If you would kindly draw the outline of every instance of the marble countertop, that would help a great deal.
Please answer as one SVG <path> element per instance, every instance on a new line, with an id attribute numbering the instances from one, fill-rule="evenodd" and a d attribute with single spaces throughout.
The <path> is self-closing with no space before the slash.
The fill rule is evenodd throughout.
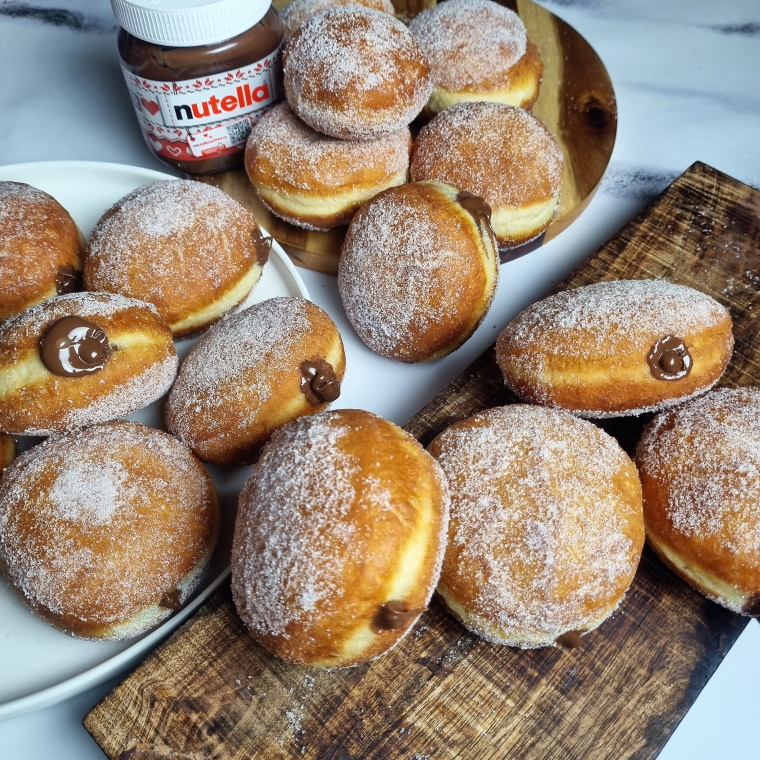
<path id="1" fill-rule="evenodd" d="M 299 269 L 312 298 L 334 317 L 345 339 L 351 375 L 344 387 L 343 406 L 363 407 L 402 424 L 489 345 L 506 322 L 524 306 L 542 296 L 695 161 L 701 161 L 754 187 L 760 187 L 760 89 L 760 7 L 755 0 L 728 0 L 722 3 L 688 0 L 546 0 L 540 3 L 576 28 L 598 53 L 611 76 L 617 97 L 619 125 L 615 149 L 602 185 L 587 209 L 571 227 L 539 250 L 506 265 L 492 310 L 475 335 L 459 351 L 431 365 L 409 366 L 382 360 L 360 344 L 343 317 L 334 277 Z M 168 171 L 143 145 L 118 65 L 115 40 L 116 28 L 108 0 L 35 0 L 31 2 L 0 1 L 0 164 L 71 159 L 110 162 Z M 757 757 L 755 728 L 760 700 L 760 624 L 752 620 L 659 756 L 664 760 Z M 105 756 L 80 724 L 85 714 L 123 678 L 123 674 L 57 704 L 0 722 L 0 757 L 11 759 L 94 760 Z M 394 393 L 378 394 L 377 388 L 394 388 Z"/>

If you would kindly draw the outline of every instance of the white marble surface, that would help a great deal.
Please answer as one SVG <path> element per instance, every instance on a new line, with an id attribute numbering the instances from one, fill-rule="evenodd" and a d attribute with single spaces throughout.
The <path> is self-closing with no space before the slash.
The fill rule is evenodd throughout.
<path id="1" fill-rule="evenodd" d="M 610 73 L 618 101 L 620 130 L 605 182 L 587 210 L 572 227 L 537 252 L 504 266 L 494 307 L 474 337 L 455 354 L 430 366 L 403 366 L 377 358 L 357 341 L 342 315 L 333 277 L 300 270 L 312 297 L 332 314 L 346 339 L 349 371 L 340 405 L 366 408 L 402 424 L 494 339 L 499 329 L 523 306 L 541 296 L 694 162 L 700 160 L 750 185 L 760 188 L 760 98 L 757 81 L 760 70 L 760 7 L 756 0 L 667 0 L 558 0 L 541 3 L 575 27 L 597 51 Z M 128 164 L 164 170 L 143 145 L 118 67 L 115 48 L 115 26 L 107 0 L 39 0 L 32 2 L 0 2 L 0 165 L 43 160 L 82 159 Z M 760 625 L 753 620 L 739 639 L 659 756 L 665 760 L 758 757 L 754 728 L 760 708 Z M 84 716 L 120 679 L 116 678 L 53 706 L 0 722 L 0 759 L 94 760 L 104 755 L 80 724 Z M 625 747 L 620 747 L 619 757 L 629 757 Z"/>

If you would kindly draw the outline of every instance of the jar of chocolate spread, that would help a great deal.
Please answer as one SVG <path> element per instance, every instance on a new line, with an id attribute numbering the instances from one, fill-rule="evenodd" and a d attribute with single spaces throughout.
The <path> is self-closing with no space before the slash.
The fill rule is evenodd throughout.
<path id="1" fill-rule="evenodd" d="M 216 173 L 241 165 L 246 141 L 252 126 L 263 112 L 280 100 L 282 93 L 281 54 L 283 31 L 281 20 L 269 0 L 111 0 L 114 14 L 121 27 L 118 36 L 118 48 L 124 75 L 143 134 L 150 149 L 162 161 L 186 173 L 200 175 Z"/>

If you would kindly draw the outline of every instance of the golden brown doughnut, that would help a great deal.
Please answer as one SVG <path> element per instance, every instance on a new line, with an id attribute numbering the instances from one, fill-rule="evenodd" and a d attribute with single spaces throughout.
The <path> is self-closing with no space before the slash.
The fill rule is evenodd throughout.
<path id="1" fill-rule="evenodd" d="M 89 240 L 84 267 L 84 283 L 87 290 L 113 292 L 153 303 L 172 330 L 175 339 L 185 337 L 200 331 L 242 302 L 258 281 L 267 258 L 271 241 L 264 240 L 253 216 L 239 203 L 217 188 L 193 180 L 167 180 L 139 187 L 115 203 L 99 220 Z"/>
<path id="2" fill-rule="evenodd" d="M 292 0 L 279 12 L 283 25 L 286 40 L 290 38 L 307 19 L 321 11 L 334 6 L 344 6 L 348 5 L 361 6 L 390 14 L 395 17 L 395 9 L 391 0 Z"/>
<path id="3" fill-rule="evenodd" d="M 175 378 L 178 360 L 169 328 L 150 304 L 114 294 L 81 292 L 63 295 L 43 302 L 7 321 L 0 328 L 0 431 L 16 435 L 47 435 L 114 419 L 143 408 L 165 394 Z"/>
<path id="4" fill-rule="evenodd" d="M 487 410 L 454 424 L 439 434 L 429 447 L 447 476 L 451 495 L 451 511 L 448 542 L 438 592 L 454 615 L 469 629 L 489 641 L 524 648 L 547 647 L 596 628 L 615 610 L 633 580 L 644 542 L 641 490 L 635 466 L 613 437 L 591 423 L 559 410 L 519 404 Z"/>
<path id="5" fill-rule="evenodd" d="M 342 340 L 334 323 L 321 308 L 303 298 L 281 297 L 266 300 L 220 322 L 205 333 L 184 359 L 167 401 L 166 420 L 168 429 L 204 460 L 223 465 L 237 465 L 250 462 L 275 429 L 297 417 L 321 411 L 338 397 L 345 370 L 345 355 Z"/>
<path id="6" fill-rule="evenodd" d="M 371 139 L 396 131 L 410 124 L 423 108 L 431 92 L 428 62 L 419 46 L 403 23 L 387 13 L 357 6 L 337 6 L 318 13 L 304 22 L 286 45 L 283 62 L 285 95 L 294 112 L 312 128 L 330 136 L 347 139 Z"/>
<path id="7" fill-rule="evenodd" d="M 0 483 L 0 567 L 23 601 L 47 622 L 74 637 L 118 640 L 139 635 L 179 608 L 195 588 L 212 553 L 218 530 L 218 506 L 213 483 L 201 464 L 184 446 L 167 434 L 131 421 L 119 421 L 50 438 L 21 455 L 6 471 Z"/>
<path id="8" fill-rule="evenodd" d="M 336 410 L 303 417 L 280 428 L 265 447 L 240 496 L 232 553 L 232 593 L 237 610 L 254 639 L 280 658 L 290 663 L 329 667 L 350 666 L 379 656 L 397 644 L 428 604 L 439 575 L 448 518 L 448 491 L 439 467 L 415 439 L 394 424 L 361 410 Z"/>
<path id="9" fill-rule="evenodd" d="M 422 10 L 411 22 L 409 28 L 430 62 L 433 91 L 425 110 L 433 115 L 459 102 L 486 100 L 529 109 L 538 97 L 543 69 L 543 65 L 538 49 L 528 38 L 524 23 L 515 12 L 491 0 L 450 0 Z"/>
<path id="10" fill-rule="evenodd" d="M 710 296 L 688 287 L 661 280 L 620 280 L 601 282 L 557 293 L 529 306 L 503 329 L 496 343 L 496 358 L 509 388 L 522 400 L 564 408 L 583 417 L 601 418 L 640 414 L 671 406 L 708 390 L 719 380 L 733 352 L 732 322 L 728 310 Z"/>
<path id="11" fill-rule="evenodd" d="M 454 105 L 441 112 L 422 128 L 413 145 L 410 170 L 412 180 L 437 180 L 451 184 L 484 198 L 492 208 L 492 225 L 500 248 L 509 249 L 533 240 L 545 231 L 555 216 L 559 206 L 562 170 L 564 158 L 555 136 L 540 120 L 527 110 L 492 102 L 473 102 Z"/>
<path id="12" fill-rule="evenodd" d="M 760 387 L 720 388 L 656 416 L 645 429 L 638 444 L 636 455 L 644 494 L 644 519 L 649 543 L 664 562 L 678 575 L 707 597 L 735 612 L 760 617 Z"/>
<path id="13" fill-rule="evenodd" d="M 481 199 L 439 182 L 421 182 L 407 184 L 384 191 L 360 208 L 349 226 L 341 252 L 338 275 L 338 286 L 345 312 L 361 340 L 377 354 L 402 362 L 422 362 L 439 358 L 457 349 L 471 336 L 488 311 L 497 286 L 499 267 L 494 238 L 488 222 L 489 207 Z"/>
<path id="14" fill-rule="evenodd" d="M 79 288 L 84 250 L 84 240 L 78 227 L 66 209 L 50 195 L 28 184 L 9 181 L 0 181 L 0 322 L 41 301 Z"/>
<path id="15" fill-rule="evenodd" d="M 245 165 L 249 179 L 263 203 L 277 216 L 293 224 L 310 229 L 326 230 L 349 222 L 359 205 L 384 189 L 407 182 L 412 138 L 408 127 L 372 140 L 349 140 L 334 138 L 315 131 L 297 118 L 287 103 L 283 102 L 269 110 L 252 129 L 245 150 Z"/>

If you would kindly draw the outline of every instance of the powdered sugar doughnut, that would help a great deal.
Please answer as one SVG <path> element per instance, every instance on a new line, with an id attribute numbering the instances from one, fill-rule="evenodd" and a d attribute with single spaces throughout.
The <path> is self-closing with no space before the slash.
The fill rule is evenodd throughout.
<path id="1" fill-rule="evenodd" d="M 439 467 L 415 439 L 395 425 L 363 410 L 334 410 L 299 419 L 279 429 L 266 446 L 240 496 L 232 555 L 232 592 L 237 611 L 253 637 L 275 655 L 291 663 L 333 667 L 353 665 L 380 656 L 398 643 L 428 604 L 439 576 L 448 519 L 448 491 Z"/>
<path id="2" fill-rule="evenodd" d="M 362 341 L 376 353 L 402 362 L 423 362 L 442 357 L 462 345 L 473 333 L 488 311 L 497 285 L 499 269 L 494 237 L 488 222 L 489 208 L 481 199 L 443 183 L 421 182 L 403 185 L 383 192 L 360 208 L 349 226 L 341 252 L 338 275 L 338 287 L 347 316 Z"/>
<path id="3" fill-rule="evenodd" d="M 275 429 L 297 417 L 321 411 L 338 398 L 345 369 L 345 356 L 342 340 L 332 320 L 322 309 L 305 299 L 282 297 L 266 300 L 220 322 L 205 333 L 184 359 L 167 401 L 166 420 L 168 429 L 204 460 L 222 465 L 237 465 L 250 462 Z"/>
<path id="4" fill-rule="evenodd" d="M 0 322 L 43 300 L 79 289 L 84 249 L 84 240 L 78 227 L 66 209 L 50 195 L 27 184 L 9 181 L 0 181 Z"/>
<path id="5" fill-rule="evenodd" d="M 492 225 L 500 248 L 509 249 L 533 240 L 546 230 L 556 214 L 559 204 L 564 157 L 555 137 L 540 120 L 527 110 L 490 102 L 477 102 L 454 105 L 441 112 L 421 130 L 413 145 L 410 170 L 412 180 L 437 180 L 451 184 L 484 198 L 492 208 Z"/>
<path id="6" fill-rule="evenodd" d="M 262 201 L 275 215 L 300 227 L 325 230 L 349 222 L 359 205 L 384 189 L 407 182 L 412 138 L 408 127 L 373 140 L 349 140 L 330 137 L 312 129 L 295 116 L 288 104 L 284 102 L 267 111 L 253 128 L 246 146 L 245 165 L 250 180 Z"/>
<path id="7" fill-rule="evenodd" d="M 218 531 L 218 506 L 212 481 L 202 466 L 183 445 L 164 433 L 133 422 L 120 421 L 54 437 L 22 454 L 6 471 L 0 483 L 0 566 L 9 582 L 30 608 L 55 627 L 71 635 L 84 638 L 119 639 L 137 636 L 177 610 L 196 586 L 211 555 Z"/>
<path id="8" fill-rule="evenodd" d="M 169 325 L 175 338 L 182 338 L 201 331 L 243 301 L 258 281 L 267 258 L 271 241 L 263 239 L 254 217 L 239 203 L 218 188 L 193 180 L 167 180 L 140 187 L 119 200 L 100 219 L 90 237 L 84 268 L 84 283 L 87 290 L 117 293 L 152 303 Z"/>
<path id="9" fill-rule="evenodd" d="M 395 17 L 395 8 L 390 0 L 292 0 L 279 12 L 283 25 L 285 38 L 289 39 L 307 19 L 319 12 L 334 6 L 344 6 L 348 5 L 361 6 L 390 14 Z"/>
<path id="10" fill-rule="evenodd" d="M 543 67 L 538 49 L 528 39 L 524 24 L 515 12 L 491 0 L 447 0 L 424 10 L 411 21 L 409 28 L 430 62 L 433 91 L 425 109 L 434 114 L 459 102 L 487 100 L 530 109 L 538 97 Z"/>
<path id="11" fill-rule="evenodd" d="M 573 638 L 600 625 L 617 607 L 633 579 L 644 543 L 641 490 L 635 466 L 614 439 L 602 430 L 563 411 L 524 405 L 515 405 L 487 410 L 446 428 L 428 447 L 448 478 L 451 495 L 449 538 L 438 592 L 453 613 L 471 630 L 491 642 L 526 648 L 572 643 Z"/>
<path id="12" fill-rule="evenodd" d="M 334 137 L 349 139 L 370 139 L 399 130 L 411 123 L 423 108 L 431 92 L 428 63 L 419 46 L 403 23 L 386 13 L 356 6 L 330 8 L 313 16 L 302 25 L 289 41 L 284 54 L 284 88 L 287 99 L 296 114 L 313 129 Z"/>
<path id="13" fill-rule="evenodd" d="M 662 280 L 620 280 L 601 282 L 557 293 L 528 307 L 504 328 L 496 343 L 496 358 L 508 386 L 523 400 L 565 408 L 580 416 L 598 418 L 641 414 L 671 406 L 708 390 L 719 380 L 733 352 L 732 322 L 728 310 L 714 299 L 698 290 Z"/>
<path id="14" fill-rule="evenodd" d="M 645 429 L 635 452 L 644 494 L 644 516 L 648 541 L 664 562 L 677 574 L 710 599 L 738 613 L 760 617 L 760 387 L 721 388 L 658 415 Z"/>
<path id="15" fill-rule="evenodd" d="M 177 373 L 178 361 L 170 330 L 151 304 L 115 294 L 82 292 L 63 295 L 42 302 L 0 326 L 0 431 L 17 435 L 48 435 L 114 419 L 129 414 L 150 404 L 168 391 Z"/>

